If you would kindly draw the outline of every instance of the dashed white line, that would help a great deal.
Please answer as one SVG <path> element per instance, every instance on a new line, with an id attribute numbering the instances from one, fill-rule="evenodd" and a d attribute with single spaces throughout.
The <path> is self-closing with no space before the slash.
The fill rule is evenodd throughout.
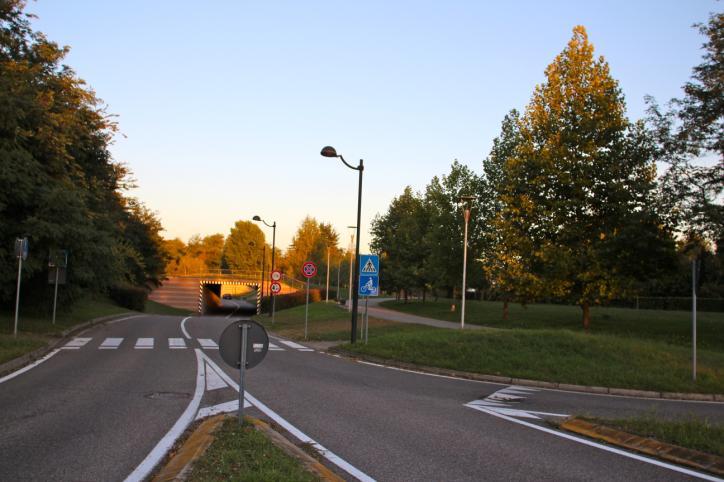
<path id="1" fill-rule="evenodd" d="M 120 345 L 124 339 L 125 338 L 121 338 L 109 337 L 104 340 L 99 347 L 99 349 L 117 349 Z"/>

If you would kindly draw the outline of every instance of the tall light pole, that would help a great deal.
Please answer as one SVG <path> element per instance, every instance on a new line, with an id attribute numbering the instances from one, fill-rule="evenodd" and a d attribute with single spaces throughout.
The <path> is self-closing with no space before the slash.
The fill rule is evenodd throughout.
<path id="1" fill-rule="evenodd" d="M 338 155 L 335 149 L 330 146 L 325 146 L 320 153 L 323 157 L 332 157 L 339 158 L 348 168 L 358 171 L 358 199 L 357 212 L 356 235 L 357 237 L 356 242 L 352 302 L 351 331 L 351 344 L 356 343 L 358 296 L 359 270 L 359 253 L 360 235 L 361 213 L 362 183 L 364 167 L 362 158 L 356 168 L 345 161 L 342 155 Z"/>
<path id="2" fill-rule="evenodd" d="M 467 248 L 468 226 L 470 215 L 470 202 L 475 199 L 473 196 L 461 196 L 459 201 L 463 204 L 464 214 L 464 242 L 463 265 L 462 291 L 461 314 L 461 329 L 464 329 L 465 319 L 466 287 L 466 279 L 467 257 Z"/>
<path id="3" fill-rule="evenodd" d="M 328 303 L 329 299 L 329 283 L 330 265 L 329 267 L 330 259 L 330 248 L 331 247 L 327 246 L 327 263 L 326 284 L 326 296 L 325 303 Z"/>
<path id="4" fill-rule="evenodd" d="M 350 239 L 350 244 L 349 246 L 350 250 L 349 271 L 348 294 L 348 301 L 347 303 L 348 309 L 351 313 L 352 303 L 351 304 L 352 297 L 352 290 L 353 268 L 353 258 L 351 254 L 351 251 L 354 245 L 354 239 L 356 234 L 352 233 Z M 356 226 L 347 226 L 351 229 L 356 229 Z"/>
<path id="5" fill-rule="evenodd" d="M 271 225 L 269 224 L 257 215 L 255 215 L 252 219 L 257 222 L 261 222 L 268 227 L 273 228 L 273 235 L 272 258 L 272 265 L 271 270 L 274 271 L 275 269 L 275 242 L 276 222 L 274 221 Z M 270 313 L 272 317 L 272 323 L 274 318 L 275 308 L 275 294 L 271 293 L 272 300 L 271 307 L 271 311 Z"/>

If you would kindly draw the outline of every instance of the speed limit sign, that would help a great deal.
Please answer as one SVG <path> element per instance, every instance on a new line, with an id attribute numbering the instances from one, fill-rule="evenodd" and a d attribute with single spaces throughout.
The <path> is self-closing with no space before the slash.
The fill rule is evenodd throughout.
<path id="1" fill-rule="evenodd" d="M 311 278 L 315 276 L 317 273 L 317 267 L 315 263 L 310 261 L 303 263 L 302 272 L 303 276 L 307 278 Z"/>
<path id="2" fill-rule="evenodd" d="M 272 272 L 271 270 L 270 276 L 272 281 L 277 282 L 281 280 L 282 276 L 282 275 L 281 271 L 277 270 L 273 270 Z"/>
<path id="3" fill-rule="evenodd" d="M 270 289 L 273 295 L 274 294 L 279 294 L 281 291 L 281 284 L 277 282 L 272 282 L 270 285 Z"/>

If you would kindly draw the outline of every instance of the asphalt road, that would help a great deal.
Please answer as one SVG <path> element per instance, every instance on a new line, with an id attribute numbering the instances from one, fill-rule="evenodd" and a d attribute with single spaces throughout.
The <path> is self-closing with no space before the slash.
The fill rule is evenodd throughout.
<path id="1" fill-rule="evenodd" d="M 724 405 L 715 403 L 662 401 L 539 390 L 432 376 L 350 361 L 272 338 L 273 349 L 259 366 L 247 372 L 248 413 L 284 425 L 290 438 L 319 444 L 329 451 L 327 465 L 346 478 L 399 480 L 692 480 L 697 477 L 564 438 L 545 421 L 570 414 L 617 416 L 654 412 L 673 418 L 693 413 L 716 418 L 724 415 Z M 192 317 L 183 322 L 179 317 L 143 316 L 90 330 L 77 337 L 90 339 L 76 350 L 63 350 L 43 363 L 10 380 L 0 383 L 0 411 L 4 420 L 0 436 L 0 480 L 120 480 L 145 476 L 165 441 L 199 411 L 227 410 L 239 396 L 234 389 L 239 373 L 224 364 L 213 344 L 230 321 L 224 317 Z M 123 338 L 118 349 L 98 349 L 107 338 Z M 153 349 L 135 348 L 139 338 L 153 338 Z"/>

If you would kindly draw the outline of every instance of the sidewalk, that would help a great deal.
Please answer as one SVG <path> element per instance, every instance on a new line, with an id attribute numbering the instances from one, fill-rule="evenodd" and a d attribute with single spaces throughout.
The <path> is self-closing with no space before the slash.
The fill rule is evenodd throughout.
<path id="1" fill-rule="evenodd" d="M 371 298 L 368 302 L 368 310 L 369 316 L 380 319 L 404 323 L 417 324 L 450 329 L 460 329 L 460 322 L 451 322 L 413 315 L 400 312 L 384 308 L 378 306 L 380 302 L 394 299 L 392 298 Z M 480 325 L 467 324 L 465 329 L 483 329 Z M 363 310 L 362 304 L 360 304 L 360 309 Z"/>

